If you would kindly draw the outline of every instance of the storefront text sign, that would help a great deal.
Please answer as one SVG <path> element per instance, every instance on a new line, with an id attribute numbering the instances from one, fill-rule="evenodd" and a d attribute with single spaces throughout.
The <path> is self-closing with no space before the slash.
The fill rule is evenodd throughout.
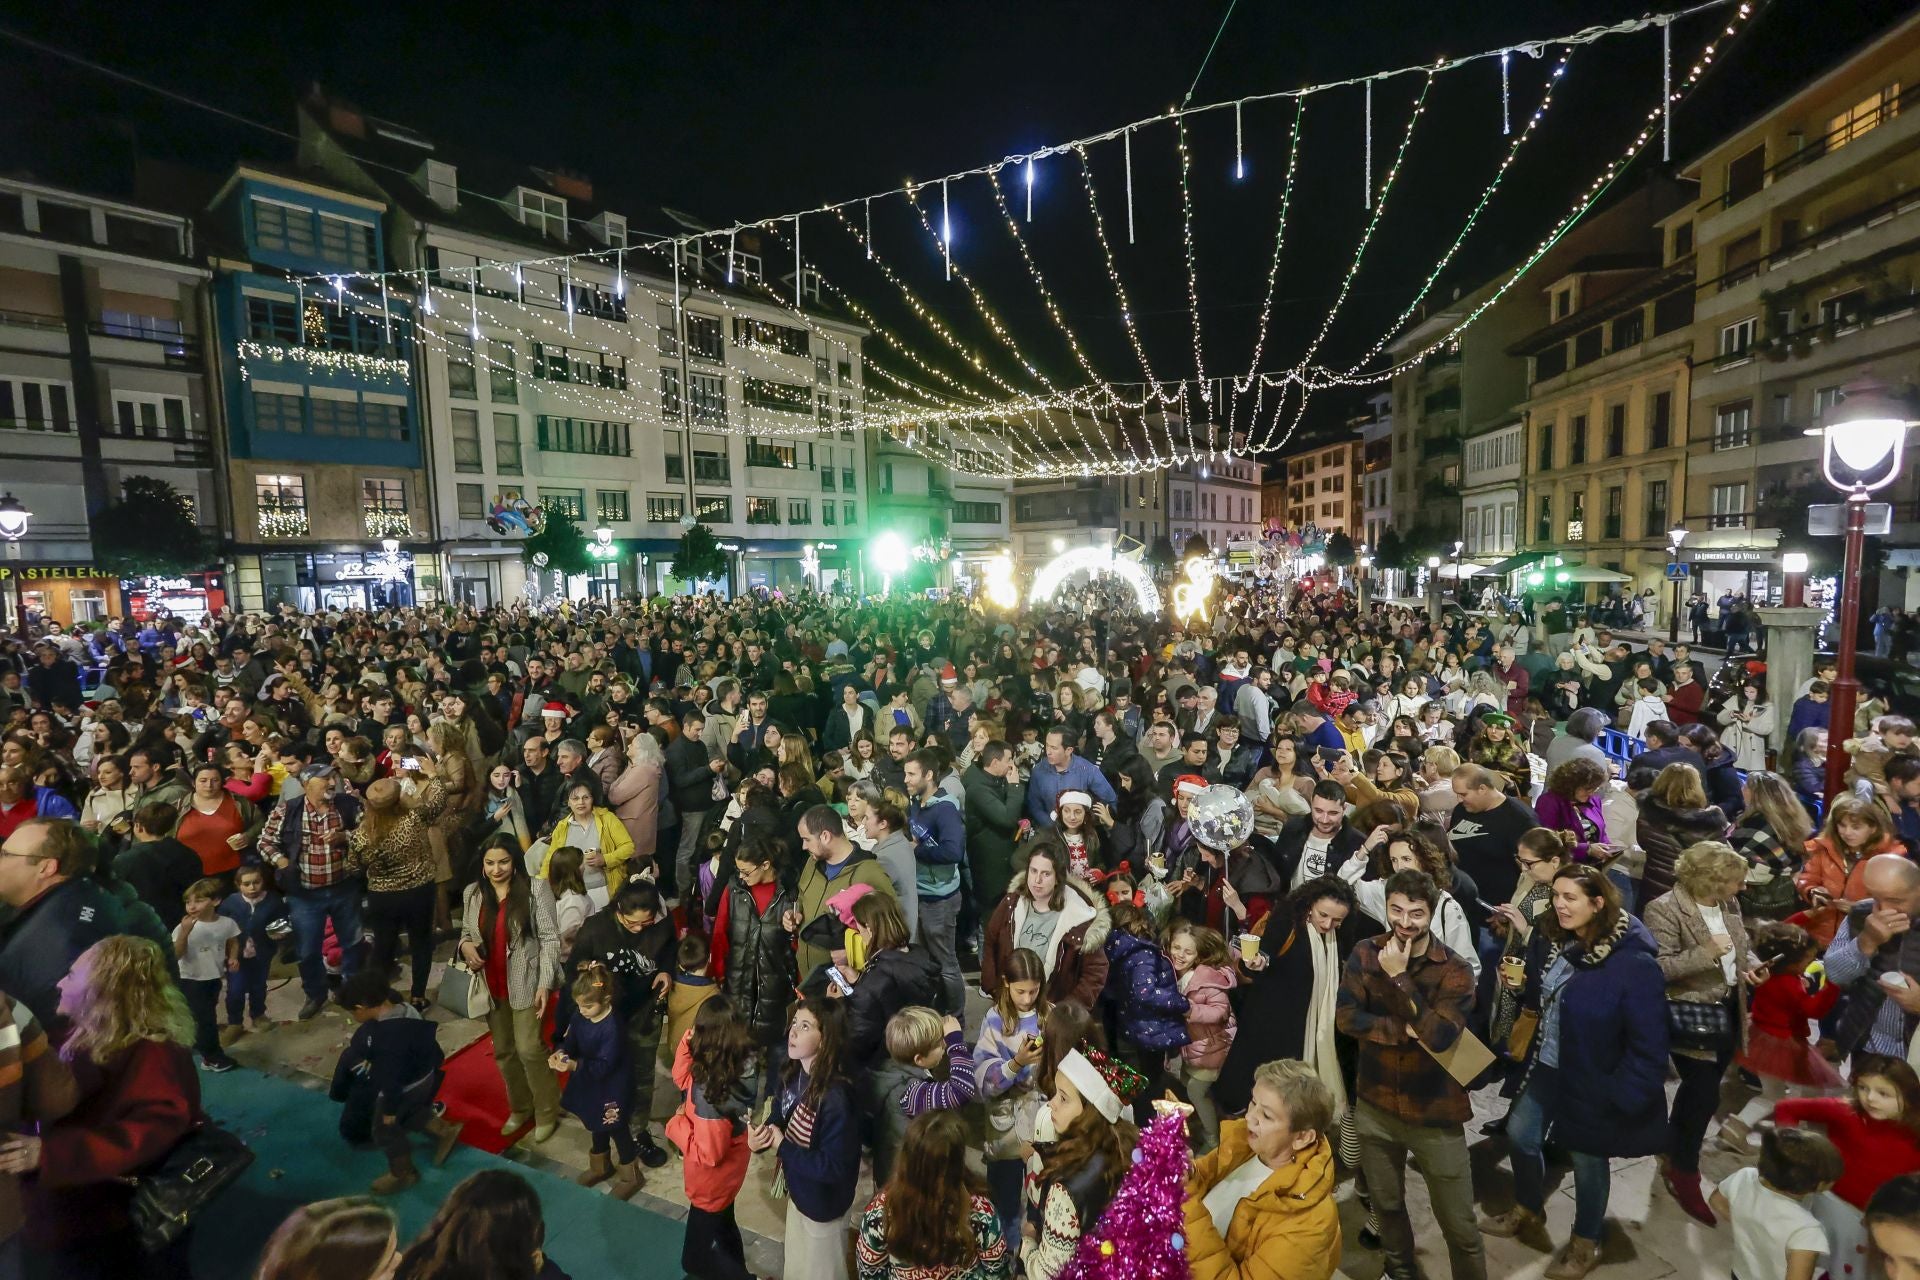
<path id="1" fill-rule="evenodd" d="M 16 574 L 21 580 L 30 581 L 52 579 L 110 579 L 115 576 L 93 566 L 26 566 L 18 569 L 0 566 L 0 581 L 11 580 Z"/>

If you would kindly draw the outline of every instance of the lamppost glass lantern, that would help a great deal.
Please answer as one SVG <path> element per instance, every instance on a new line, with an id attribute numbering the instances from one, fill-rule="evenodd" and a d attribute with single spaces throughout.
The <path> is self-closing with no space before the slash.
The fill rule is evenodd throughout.
<path id="1" fill-rule="evenodd" d="M 1908 427 L 1916 424 L 1912 405 L 1874 381 L 1850 384 L 1823 417 L 1824 423 L 1805 432 L 1823 439 L 1822 464 L 1825 477 L 1833 487 L 1847 494 L 1870 493 L 1893 483 L 1900 475 Z"/>
<path id="2" fill-rule="evenodd" d="M 17 541 L 26 534 L 33 513 L 11 493 L 0 494 L 0 537 L 10 542 Z"/>

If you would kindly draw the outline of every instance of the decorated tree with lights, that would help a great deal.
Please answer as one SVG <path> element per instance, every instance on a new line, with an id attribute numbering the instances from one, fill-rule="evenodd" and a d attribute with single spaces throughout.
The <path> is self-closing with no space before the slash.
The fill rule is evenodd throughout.
<path id="1" fill-rule="evenodd" d="M 126 479 L 120 499 L 108 505 L 90 520 L 95 564 L 120 578 L 198 572 L 207 566 L 208 548 L 187 498 L 170 484 L 153 477 L 136 475 Z"/>
<path id="2" fill-rule="evenodd" d="M 694 524 L 683 533 L 669 571 L 675 577 L 690 583 L 720 579 L 726 575 L 728 568 L 727 554 L 719 546 L 713 531 L 705 524 Z"/>
<path id="3" fill-rule="evenodd" d="M 586 574 L 592 563 L 586 537 L 566 507 L 550 504 L 546 506 L 544 525 L 522 542 L 523 557 L 531 565 L 537 554 L 545 553 L 548 567 L 569 575 Z"/>
<path id="4" fill-rule="evenodd" d="M 1188 1108 L 1174 1108 L 1156 1116 L 1142 1132 L 1133 1154 L 1133 1162 L 1092 1232 L 1083 1234 L 1075 1253 L 1061 1274 L 1061 1280 L 1185 1280 L 1189 1275 L 1183 1231 L 1186 1182 L 1191 1168 L 1185 1127 Z"/>

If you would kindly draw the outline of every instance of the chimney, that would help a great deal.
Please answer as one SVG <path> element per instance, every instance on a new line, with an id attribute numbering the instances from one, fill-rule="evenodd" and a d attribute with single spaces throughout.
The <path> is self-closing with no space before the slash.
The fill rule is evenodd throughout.
<path id="1" fill-rule="evenodd" d="M 459 204 L 456 166 L 442 161 L 427 159 L 416 172 L 415 180 L 436 205 L 449 211 L 457 209 Z"/>

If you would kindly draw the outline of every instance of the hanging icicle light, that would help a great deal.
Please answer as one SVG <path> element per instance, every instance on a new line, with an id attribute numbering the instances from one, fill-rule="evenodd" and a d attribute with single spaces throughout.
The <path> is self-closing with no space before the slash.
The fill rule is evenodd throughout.
<path id="1" fill-rule="evenodd" d="M 1363 123 L 1363 207 L 1371 209 L 1371 175 L 1372 163 L 1371 110 L 1373 81 L 1369 79 L 1365 84 Z"/>
<path id="2" fill-rule="evenodd" d="M 1130 126 L 1123 134 L 1124 143 L 1125 187 L 1129 245 L 1135 243 L 1135 229 L 1133 195 L 1133 178 L 1131 164 L 1131 141 L 1133 130 Z"/>
<path id="3" fill-rule="evenodd" d="M 863 203 L 865 233 L 864 238 L 867 259 L 871 260 L 873 256 L 871 221 L 871 198 L 866 198 Z"/>
<path id="4" fill-rule="evenodd" d="M 803 271 L 801 254 L 800 221 L 799 215 L 794 215 L 793 240 L 795 269 L 794 304 L 797 309 L 802 306 L 803 282 Z"/>
<path id="5" fill-rule="evenodd" d="M 1509 81 L 1510 51 L 1502 51 L 1500 57 L 1502 136 L 1511 135 L 1510 118 L 1510 86 Z"/>
<path id="6" fill-rule="evenodd" d="M 1029 158 L 1024 161 L 1026 201 L 1025 220 L 1031 224 L 1033 194 L 1035 182 L 1035 159 Z"/>
<path id="7" fill-rule="evenodd" d="M 420 274 L 421 278 L 420 300 L 421 310 L 428 316 L 436 315 L 431 296 L 431 287 L 429 273 L 423 270 Z"/>
<path id="8" fill-rule="evenodd" d="M 1242 115 L 1242 105 L 1236 102 L 1234 111 L 1236 156 L 1235 175 L 1236 181 L 1245 179 L 1245 166 L 1243 146 Z"/>
<path id="9" fill-rule="evenodd" d="M 574 300 L 571 282 L 571 258 L 565 264 L 563 275 L 563 289 L 568 331 L 570 336 L 574 334 Z"/>
<path id="10" fill-rule="evenodd" d="M 730 284 L 734 283 L 735 277 L 736 251 L 736 244 L 737 228 L 729 231 L 728 237 L 727 268 L 726 281 Z"/>
<path id="11" fill-rule="evenodd" d="M 1660 24 L 1662 35 L 1662 153 L 1664 162 L 1671 162 L 1671 110 L 1673 97 L 1671 83 L 1671 22 L 1663 19 Z"/>
<path id="12" fill-rule="evenodd" d="M 381 304 L 385 344 L 391 346 L 393 341 L 392 324 L 387 282 L 386 278 L 383 274 L 380 278 Z"/>
<path id="13" fill-rule="evenodd" d="M 948 197 L 948 181 L 943 178 L 941 183 L 942 213 L 941 239 L 946 279 L 950 281 L 952 277 L 951 249 L 952 237 Z"/>
<path id="14" fill-rule="evenodd" d="M 615 297 L 624 301 L 626 294 L 626 281 L 624 273 L 624 248 L 617 251 L 616 260 Z"/>
<path id="15" fill-rule="evenodd" d="M 470 306 L 471 336 L 476 342 L 481 339 L 482 333 L 477 306 L 477 282 L 479 267 L 477 263 L 470 271 Z"/>

